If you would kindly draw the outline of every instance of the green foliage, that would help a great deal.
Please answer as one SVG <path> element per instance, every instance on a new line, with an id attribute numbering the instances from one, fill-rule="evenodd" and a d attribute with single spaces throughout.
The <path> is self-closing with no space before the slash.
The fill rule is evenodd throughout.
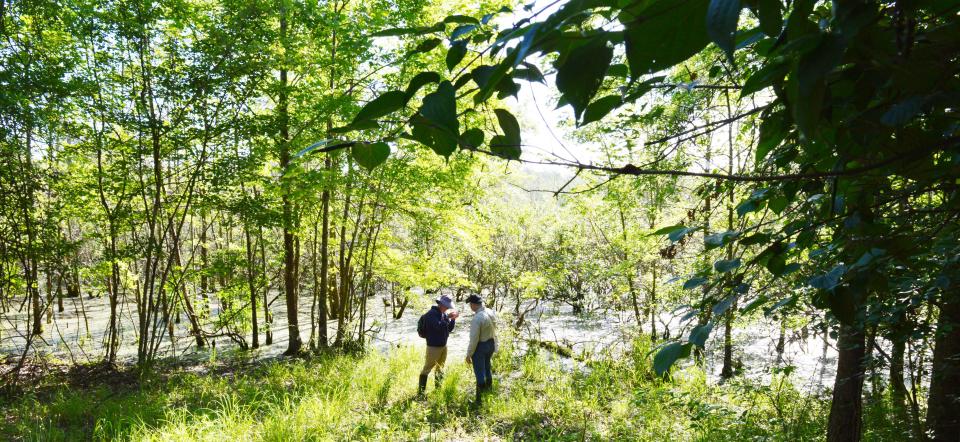
<path id="1" fill-rule="evenodd" d="M 598 91 L 612 59 L 614 50 L 608 46 L 606 38 L 596 37 L 589 39 L 586 43 L 579 45 L 563 58 L 557 66 L 556 86 L 565 101 L 573 107 L 575 117 L 581 120 L 588 105 Z"/>
<path id="2" fill-rule="evenodd" d="M 358 164 L 367 169 L 371 170 L 386 161 L 390 153 L 390 148 L 388 144 L 384 142 L 379 142 L 375 143 L 367 143 L 355 145 L 351 149 L 351 154 L 353 158 Z"/>
<path id="3" fill-rule="evenodd" d="M 625 49 L 631 75 L 635 79 L 639 79 L 646 75 L 653 74 L 670 67 L 691 57 L 705 47 L 708 42 L 706 19 L 709 0 L 685 0 L 681 2 L 662 0 L 640 3 L 623 10 L 618 18 L 625 27 Z"/>
<path id="4" fill-rule="evenodd" d="M 402 91 L 391 91 L 380 95 L 368 103 L 359 111 L 351 124 L 355 125 L 382 117 L 394 112 L 402 108 L 408 100 L 408 94 Z"/>

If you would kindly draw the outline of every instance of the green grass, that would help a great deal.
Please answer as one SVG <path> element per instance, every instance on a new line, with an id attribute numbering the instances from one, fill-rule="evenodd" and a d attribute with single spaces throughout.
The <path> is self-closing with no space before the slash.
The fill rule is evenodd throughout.
<path id="1" fill-rule="evenodd" d="M 675 372 L 672 380 L 657 379 L 651 372 L 646 339 L 641 339 L 628 357 L 592 363 L 589 369 L 570 373 L 557 367 L 545 351 L 510 357 L 509 342 L 495 358 L 497 385 L 480 410 L 472 408 L 473 382 L 469 367 L 459 361 L 449 361 L 443 385 L 436 390 L 431 379 L 426 400 L 415 400 L 416 381 L 422 355 L 416 348 L 399 348 L 385 356 L 372 351 L 362 355 L 327 355 L 304 361 L 281 361 L 245 366 L 237 370 L 211 369 L 210 375 L 181 370 L 143 379 L 137 387 L 120 388 L 101 386 L 86 388 L 60 386 L 40 390 L 1 404 L 3 435 L 24 440 L 208 440 L 212 441 L 363 440 L 623 440 L 677 441 L 760 440 L 822 440 L 829 402 L 800 393 L 783 377 L 766 386 L 741 380 L 721 386 L 708 385 L 702 371 L 692 367 Z"/>

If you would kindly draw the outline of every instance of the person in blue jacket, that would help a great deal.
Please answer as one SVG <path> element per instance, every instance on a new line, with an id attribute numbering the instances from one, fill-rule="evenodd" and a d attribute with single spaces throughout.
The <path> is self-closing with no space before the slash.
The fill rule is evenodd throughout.
<path id="1" fill-rule="evenodd" d="M 435 383 L 438 388 L 443 378 L 443 368 L 447 354 L 447 342 L 449 334 L 453 331 L 458 314 L 453 308 L 453 301 L 449 296 L 443 295 L 436 299 L 436 305 L 432 306 L 430 310 L 421 317 L 422 324 L 418 324 L 418 328 L 422 326 L 421 334 L 426 341 L 425 363 L 419 377 L 418 395 L 423 395 L 426 389 L 426 385 L 429 374 L 436 366 Z"/>

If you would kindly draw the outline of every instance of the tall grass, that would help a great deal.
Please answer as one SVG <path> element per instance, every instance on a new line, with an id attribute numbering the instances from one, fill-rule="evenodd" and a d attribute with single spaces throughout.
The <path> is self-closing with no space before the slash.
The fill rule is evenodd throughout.
<path id="1" fill-rule="evenodd" d="M 320 440 L 636 440 L 647 441 L 790 440 L 822 440 L 828 404 L 824 398 L 804 395 L 783 376 L 763 385 L 743 380 L 720 386 L 708 384 L 703 372 L 694 366 L 675 372 L 671 381 L 656 377 L 650 370 L 647 339 L 638 339 L 635 348 L 624 357 L 601 359 L 576 369 L 563 369 L 544 352 L 514 353 L 512 342 L 505 342 L 495 359 L 496 391 L 478 408 L 472 407 L 473 381 L 468 365 L 450 360 L 442 386 L 434 388 L 431 381 L 426 400 L 415 399 L 416 381 L 422 355 L 418 348 L 398 348 L 386 356 L 372 351 L 362 355 L 326 355 L 307 361 L 277 361 L 232 372 L 217 369 L 206 375 L 182 370 L 143 380 L 138 389 L 115 391 L 109 388 L 73 389 L 65 386 L 1 403 L 3 439 L 32 440 L 257 441 Z"/>

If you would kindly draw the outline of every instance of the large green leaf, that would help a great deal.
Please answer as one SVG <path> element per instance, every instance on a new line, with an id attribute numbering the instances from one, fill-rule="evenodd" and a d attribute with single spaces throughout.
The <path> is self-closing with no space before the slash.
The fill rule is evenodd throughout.
<path id="1" fill-rule="evenodd" d="M 431 38 L 421 42 L 417 47 L 408 53 L 408 55 L 419 53 L 423 53 L 428 52 L 439 46 L 442 40 L 438 38 Z"/>
<path id="2" fill-rule="evenodd" d="M 449 81 L 442 81 L 436 91 L 431 93 L 424 97 L 423 102 L 417 116 L 411 120 L 412 124 L 412 131 L 411 138 L 429 147 L 439 155 L 447 157 L 454 152 L 458 144 L 459 132 L 459 124 L 457 116 L 455 91 Z"/>
<path id="3" fill-rule="evenodd" d="M 583 118 L 580 124 L 582 126 L 601 119 L 618 107 L 623 104 L 622 98 L 618 95 L 609 95 L 596 100 L 588 105 L 584 113 Z"/>
<path id="4" fill-rule="evenodd" d="M 407 95 L 402 91 L 389 91 L 369 102 L 358 112 L 351 125 L 355 125 L 362 122 L 376 119 L 389 114 L 402 108 L 405 104 L 407 100 Z"/>
<path id="5" fill-rule="evenodd" d="M 436 83 L 441 80 L 441 76 L 436 72 L 429 71 L 427 72 L 422 72 L 418 74 L 411 79 L 405 91 L 406 99 L 408 101 L 425 85 L 431 83 Z"/>
<path id="6" fill-rule="evenodd" d="M 460 37 L 472 31 L 478 27 L 474 24 L 464 24 L 455 28 L 451 34 L 450 37 L 451 40 L 456 40 Z"/>
<path id="7" fill-rule="evenodd" d="M 681 224 L 677 224 L 679 225 L 673 225 L 661 228 L 657 230 L 650 234 L 651 235 L 660 235 L 667 234 L 675 230 L 677 230 L 685 228 L 685 226 Z"/>
<path id="8" fill-rule="evenodd" d="M 672 365 L 679 359 L 689 356 L 691 345 L 690 343 L 686 343 L 682 344 L 678 342 L 674 342 L 664 346 L 655 354 L 653 366 L 656 373 L 661 376 L 668 372 Z"/>
<path id="9" fill-rule="evenodd" d="M 371 170 L 385 161 L 389 156 L 390 152 L 390 148 L 388 144 L 384 142 L 378 142 L 376 143 L 358 143 L 351 148 L 351 155 L 357 163 L 368 170 Z"/>
<path id="10" fill-rule="evenodd" d="M 517 120 L 509 111 L 502 109 L 495 109 L 495 113 L 497 117 L 499 125 L 506 139 L 512 144 L 520 146 L 521 142 L 520 127 Z"/>
<path id="11" fill-rule="evenodd" d="M 783 113 L 778 112 L 767 115 L 760 124 L 759 137 L 755 154 L 755 162 L 760 163 L 766 158 L 770 151 L 777 147 L 782 141 L 786 134 L 784 129 L 786 125 Z"/>
<path id="12" fill-rule="evenodd" d="M 738 205 L 736 209 L 738 216 L 742 217 L 748 213 L 753 212 L 757 210 L 761 207 L 761 203 L 757 201 L 753 200 L 747 200 Z"/>
<path id="13" fill-rule="evenodd" d="M 467 43 L 464 39 L 460 41 L 456 41 L 452 43 L 450 48 L 447 53 L 445 60 L 447 68 L 452 71 L 463 59 L 467 53 Z"/>
<path id="14" fill-rule="evenodd" d="M 796 71 L 794 84 L 795 90 L 792 96 L 794 118 L 801 132 L 808 137 L 812 135 L 815 130 L 820 117 L 824 96 L 826 92 L 825 77 L 835 67 L 840 63 L 846 48 L 845 40 L 840 36 L 833 34 L 826 34 L 820 38 L 819 42 L 814 49 L 805 54 L 800 59 Z"/>
<path id="15" fill-rule="evenodd" d="M 522 152 L 521 147 L 507 139 L 507 137 L 503 135 L 497 135 L 491 138 L 489 145 L 490 145 L 491 152 L 500 157 L 510 160 L 518 160 Z"/>
<path id="16" fill-rule="evenodd" d="M 708 281 L 706 277 L 694 277 L 684 282 L 683 286 L 682 286 L 684 290 L 688 290 L 696 288 L 704 284 Z"/>
<path id="17" fill-rule="evenodd" d="M 461 134 L 460 141 L 461 146 L 463 146 L 468 149 L 475 149 L 479 147 L 483 144 L 484 134 L 482 130 L 478 128 L 472 128 L 465 131 Z"/>
<path id="18" fill-rule="evenodd" d="M 756 233 L 740 240 L 739 243 L 744 246 L 748 246 L 766 243 L 770 241 L 771 235 L 764 233 Z"/>
<path id="19" fill-rule="evenodd" d="M 760 28 L 764 34 L 771 37 L 775 37 L 780 34 L 783 24 L 783 20 L 780 0 L 757 0 L 753 9 L 760 22 Z"/>
<path id="20" fill-rule="evenodd" d="M 715 262 L 714 265 L 715 270 L 719 273 L 725 273 L 730 271 L 740 266 L 741 262 L 740 258 L 734 258 L 732 259 L 722 259 Z"/>
<path id="21" fill-rule="evenodd" d="M 707 339 L 708 339 L 713 327 L 712 323 L 708 322 L 708 323 L 696 326 L 691 332 L 688 338 L 688 342 L 699 347 L 703 348 Z"/>
<path id="22" fill-rule="evenodd" d="M 436 91 L 424 97 L 422 105 L 419 112 L 423 117 L 438 128 L 446 131 L 455 138 L 459 133 L 459 124 L 457 116 L 457 112 L 455 90 L 449 81 L 443 81 L 439 85 Z"/>
<path id="23" fill-rule="evenodd" d="M 780 276 L 784 273 L 786 266 L 786 257 L 782 254 L 770 254 L 766 259 L 764 264 L 766 269 L 774 276 Z"/>
<path id="24" fill-rule="evenodd" d="M 847 272 L 847 267 L 842 264 L 836 266 L 828 272 L 824 274 L 815 276 L 808 280 L 808 284 L 814 288 L 827 291 L 830 291 L 836 288 L 840 283 L 843 276 Z"/>
<path id="25" fill-rule="evenodd" d="M 416 115 L 411 119 L 412 129 L 410 138 L 430 148 L 439 155 L 447 157 L 455 151 L 458 144 L 457 137 L 453 136 L 449 131 L 438 127 L 433 123 L 425 118 L 421 115 Z"/>
<path id="26" fill-rule="evenodd" d="M 596 94 L 600 87 L 608 67 L 613 57 L 613 49 L 608 46 L 606 38 L 596 37 L 585 44 L 571 51 L 557 68 L 556 83 L 557 89 L 563 94 L 567 101 L 574 109 L 575 117 L 579 120 L 590 101 Z"/>
<path id="27" fill-rule="evenodd" d="M 618 18 L 625 28 L 625 44 L 626 54 L 632 78 L 636 80 L 643 75 L 654 73 L 673 66 L 691 57 L 705 47 L 709 41 L 706 29 L 706 19 L 709 0 L 658 0 L 645 2 L 636 2 L 634 7 L 625 9 Z"/>
<path id="28" fill-rule="evenodd" d="M 471 24 L 479 24 L 480 21 L 473 17 L 462 15 L 451 15 L 444 18 L 443 22 L 446 23 Z"/>
<path id="29" fill-rule="evenodd" d="M 402 27 L 385 29 L 371 34 L 372 37 L 386 37 L 391 36 L 414 35 L 423 35 L 431 33 L 443 31 L 445 27 L 443 22 L 441 22 L 428 27 Z"/>
<path id="30" fill-rule="evenodd" d="M 707 250 L 723 246 L 735 239 L 739 236 L 739 232 L 733 231 L 725 231 L 705 236 L 704 240 Z"/>
<path id="31" fill-rule="evenodd" d="M 745 81 L 740 93 L 741 97 L 745 97 L 771 86 L 782 80 L 789 70 L 789 66 L 785 63 L 774 62 L 766 65 L 755 72 Z"/>
<path id="32" fill-rule="evenodd" d="M 707 19 L 707 32 L 712 41 L 720 48 L 724 51 L 730 61 L 733 62 L 733 54 L 735 47 L 735 40 L 739 16 L 741 7 L 740 0 L 711 0 L 708 8 Z"/>
<path id="33" fill-rule="evenodd" d="M 714 305 L 711 310 L 714 316 L 718 316 L 722 315 L 727 312 L 736 300 L 738 295 L 730 295 Z"/>

